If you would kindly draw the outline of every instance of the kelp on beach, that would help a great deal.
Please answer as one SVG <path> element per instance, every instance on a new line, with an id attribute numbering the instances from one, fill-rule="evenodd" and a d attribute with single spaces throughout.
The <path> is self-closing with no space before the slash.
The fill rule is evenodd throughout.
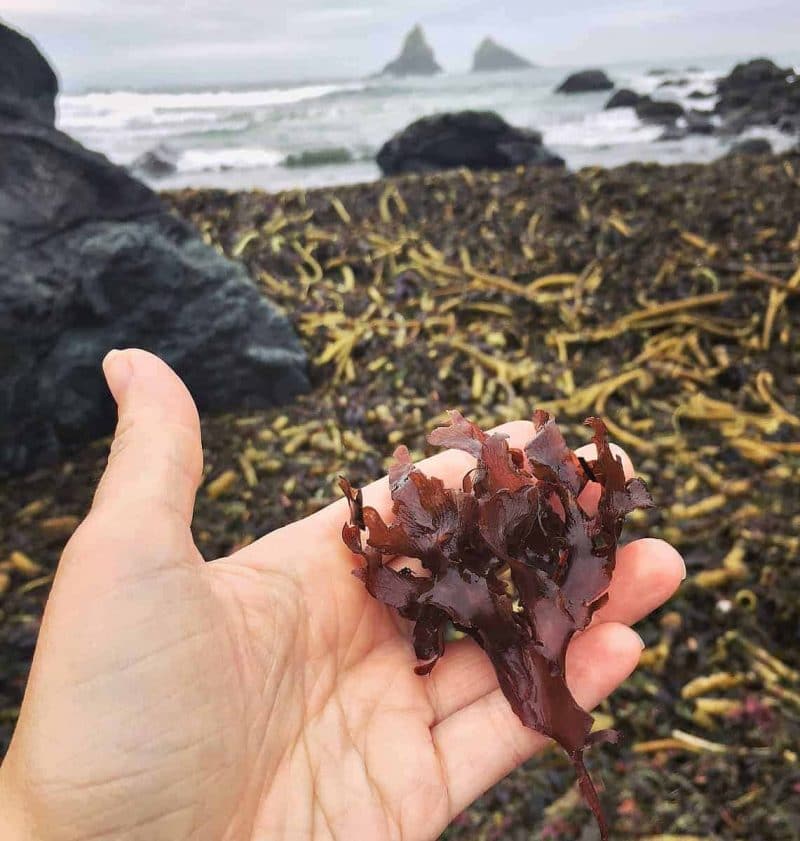
<path id="1" fill-rule="evenodd" d="M 282 409 L 205 419 L 206 479 L 198 498 L 195 534 L 206 557 L 215 557 L 334 500 L 340 472 L 360 484 L 378 476 L 397 443 L 408 443 L 415 458 L 426 453 L 425 435 L 456 407 L 484 427 L 530 415 L 534 406 L 554 413 L 571 441 L 583 441 L 582 418 L 602 417 L 614 440 L 626 447 L 655 494 L 658 509 L 633 515 L 625 537 L 651 534 L 674 542 L 686 556 L 689 577 L 677 598 L 641 626 L 647 645 L 640 669 L 600 711 L 603 724 L 623 731 L 624 744 L 590 759 L 606 787 L 613 838 L 678 839 L 759 838 L 774 841 L 800 839 L 800 400 L 800 156 L 728 159 L 706 166 L 632 165 L 614 170 L 587 169 L 575 174 L 530 170 L 493 174 L 458 172 L 325 190 L 276 194 L 184 190 L 167 198 L 217 248 L 245 263 L 256 283 L 291 317 L 311 358 L 315 392 Z M 107 442 L 98 442 L 64 464 L 0 485 L 0 748 L 6 745 L 16 716 L 43 603 L 60 549 L 90 500 L 92 484 L 103 467 Z M 553 751 L 512 774 L 454 822 L 448 839 L 577 838 L 591 823 L 563 760 Z"/>

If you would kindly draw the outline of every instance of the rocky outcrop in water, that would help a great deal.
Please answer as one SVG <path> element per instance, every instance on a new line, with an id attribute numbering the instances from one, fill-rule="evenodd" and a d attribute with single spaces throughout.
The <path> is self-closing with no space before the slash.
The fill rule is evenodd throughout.
<path id="1" fill-rule="evenodd" d="M 39 52 L 38 71 L 23 83 L 16 96 L 21 106 L 0 108 L 0 428 L 0 475 L 30 469 L 58 458 L 74 446 L 111 432 L 115 415 L 99 367 L 104 354 L 113 347 L 140 346 L 155 352 L 176 368 L 192 390 L 201 409 L 223 411 L 243 407 L 263 407 L 283 402 L 308 388 L 305 357 L 290 324 L 262 295 L 240 264 L 229 261 L 204 243 L 190 226 L 170 213 L 155 193 L 101 155 L 89 151 L 53 127 L 45 118 L 54 112 L 53 76 L 42 71 Z M 29 47 L 0 52 L 3 103 L 16 101 L 8 80 L 21 76 L 14 62 L 36 50 L 29 41 Z M 0 25 L 0 44 L 18 44 L 23 37 Z"/>
<path id="2" fill-rule="evenodd" d="M 415 75 L 432 75 L 442 72 L 441 66 L 437 63 L 433 50 L 427 42 L 422 26 L 417 25 L 407 34 L 399 56 L 384 67 L 380 75 L 406 76 Z"/>
<path id="3" fill-rule="evenodd" d="M 480 44 L 476 50 L 473 59 L 472 72 L 481 72 L 524 69 L 532 67 L 532 63 L 505 47 L 499 44 L 488 36 Z"/>
<path id="4" fill-rule="evenodd" d="M 597 69 L 588 69 L 572 74 L 566 78 L 556 90 L 559 93 L 577 93 L 610 90 L 614 88 L 614 84 L 604 71 Z"/>
<path id="5" fill-rule="evenodd" d="M 544 146 L 540 132 L 513 127 L 493 112 L 462 111 L 425 117 L 413 123 L 389 140 L 378 153 L 377 162 L 385 175 L 394 175 L 411 172 L 430 172 L 461 167 L 473 169 L 503 169 L 521 165 L 564 166 L 564 161 Z"/>
<path id="6" fill-rule="evenodd" d="M 781 68 L 769 59 L 759 58 L 735 66 L 731 73 L 719 81 L 717 87 L 718 99 L 715 110 L 723 119 L 725 127 L 732 132 L 738 132 L 752 126 L 775 126 L 781 131 L 800 134 L 800 80 L 795 76 L 792 68 Z"/>
<path id="7" fill-rule="evenodd" d="M 680 104 L 673 101 L 663 100 L 655 100 L 647 96 L 641 98 L 635 107 L 637 117 L 644 122 L 658 123 L 667 125 L 675 123 L 675 121 L 684 115 L 684 109 Z"/>
<path id="8" fill-rule="evenodd" d="M 629 89 L 620 89 L 610 97 L 605 106 L 605 110 L 608 110 L 623 107 L 635 107 L 643 97 L 639 94 Z"/>
<path id="9" fill-rule="evenodd" d="M 160 143 L 158 146 L 143 153 L 136 158 L 130 166 L 131 171 L 135 174 L 146 176 L 152 178 L 161 178 L 175 173 L 177 169 L 178 154 L 176 150 Z"/>

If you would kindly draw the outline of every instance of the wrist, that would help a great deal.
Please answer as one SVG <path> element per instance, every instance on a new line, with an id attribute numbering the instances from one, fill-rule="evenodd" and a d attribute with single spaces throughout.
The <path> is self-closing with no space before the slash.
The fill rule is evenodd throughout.
<path id="1" fill-rule="evenodd" d="M 23 804 L 6 763 L 0 766 L 0 816 L 2 816 L 2 841 L 36 841 L 30 823 L 30 816 L 26 814 Z"/>

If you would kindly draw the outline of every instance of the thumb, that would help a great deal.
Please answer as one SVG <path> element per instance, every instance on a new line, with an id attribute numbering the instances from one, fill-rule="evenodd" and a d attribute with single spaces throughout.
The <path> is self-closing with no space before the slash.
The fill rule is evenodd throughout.
<path id="1" fill-rule="evenodd" d="M 126 536 L 140 538 L 146 543 L 177 527 L 185 532 L 191 523 L 196 491 L 202 475 L 202 451 L 198 413 L 189 391 L 177 375 L 159 358 L 144 350 L 131 349 L 122 351 L 112 350 L 103 361 L 103 369 L 109 387 L 118 407 L 118 422 L 106 469 L 96 492 L 90 520 L 101 520 Z"/>

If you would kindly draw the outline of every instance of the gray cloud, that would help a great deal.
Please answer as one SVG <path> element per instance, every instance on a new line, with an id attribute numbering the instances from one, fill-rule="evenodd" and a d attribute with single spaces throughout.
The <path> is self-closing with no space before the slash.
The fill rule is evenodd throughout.
<path id="1" fill-rule="evenodd" d="M 257 4 L 244 0 L 132 0 L 112 5 L 105 0 L 0 0 L 2 18 L 33 36 L 56 64 L 66 89 L 252 83 L 279 80 L 360 76 L 376 70 L 395 53 L 404 34 L 417 20 L 424 25 L 441 63 L 450 70 L 466 69 L 473 47 L 488 33 L 537 62 L 548 64 L 581 64 L 742 54 L 798 52 L 796 0 L 679 0 L 665 4 L 642 0 L 581 0 L 538 8 L 531 0 L 507 0 L 499 6 L 483 0 L 387 0 L 365 3 L 354 0 L 295 0 Z"/>

